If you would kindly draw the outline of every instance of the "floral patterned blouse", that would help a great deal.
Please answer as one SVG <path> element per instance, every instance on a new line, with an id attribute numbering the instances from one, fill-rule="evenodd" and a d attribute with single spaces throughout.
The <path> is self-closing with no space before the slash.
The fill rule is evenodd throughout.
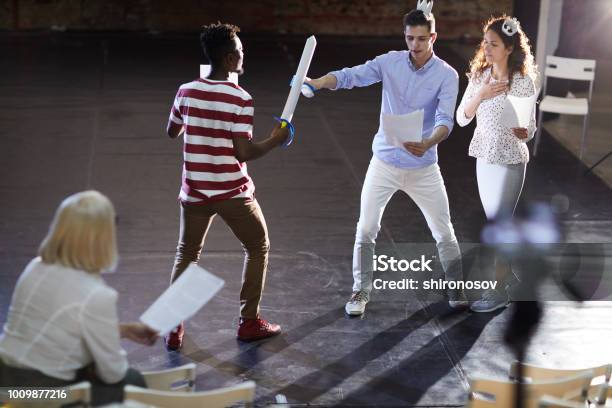
<path id="1" fill-rule="evenodd" d="M 535 108 L 528 126 L 528 138 L 520 139 L 513 134 L 512 130 L 502 125 L 500 121 L 505 100 L 507 94 L 520 97 L 530 97 L 537 91 L 532 77 L 514 73 L 511 89 L 507 92 L 490 99 L 483 100 L 476 111 L 477 124 L 468 152 L 470 156 L 483 159 L 492 164 L 510 164 L 525 163 L 529 161 L 529 151 L 526 144 L 534 135 L 536 129 Z M 491 68 L 487 68 L 477 79 L 471 78 L 456 113 L 456 118 L 459 125 L 464 126 L 470 123 L 473 118 L 467 118 L 464 110 L 467 103 L 480 90 L 487 78 L 491 76 Z"/>

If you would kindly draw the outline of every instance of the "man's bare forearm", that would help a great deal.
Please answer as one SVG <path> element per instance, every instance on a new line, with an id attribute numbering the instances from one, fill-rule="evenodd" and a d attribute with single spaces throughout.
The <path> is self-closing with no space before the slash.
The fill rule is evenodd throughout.
<path id="1" fill-rule="evenodd" d="M 431 147 L 432 146 L 438 144 L 447 138 L 449 134 L 449 130 L 446 126 L 442 125 L 435 128 L 431 136 L 428 140 Z"/>
<path id="2" fill-rule="evenodd" d="M 328 73 L 328 74 L 318 78 L 310 80 L 310 82 L 309 83 L 317 89 L 335 89 L 337 86 L 337 78 L 333 75 Z"/>
<path id="3" fill-rule="evenodd" d="M 283 128 L 281 126 L 278 122 L 273 129 L 269 137 L 260 142 L 254 142 L 246 138 L 238 136 L 233 136 L 234 154 L 238 161 L 244 162 L 256 159 L 263 156 L 276 147 L 282 144 L 287 138 L 289 134 L 289 130 L 287 127 Z"/>
<path id="4" fill-rule="evenodd" d="M 274 137 L 270 137 L 260 142 L 249 143 L 245 149 L 236 155 L 237 159 L 241 162 L 251 161 L 263 156 L 275 147 L 280 144 L 279 139 Z"/>

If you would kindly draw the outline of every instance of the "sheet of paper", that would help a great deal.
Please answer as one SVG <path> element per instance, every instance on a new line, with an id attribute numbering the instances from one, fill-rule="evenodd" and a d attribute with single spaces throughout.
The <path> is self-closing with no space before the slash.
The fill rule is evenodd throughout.
<path id="1" fill-rule="evenodd" d="M 210 74 L 211 70 L 211 65 L 200 65 L 200 78 L 205 78 Z M 229 73 L 229 81 L 237 85 L 238 85 L 238 73 L 234 72 L 230 72 L 232 73 Z"/>
<path id="2" fill-rule="evenodd" d="M 501 124 L 508 128 L 527 128 L 531 119 L 537 98 L 537 93 L 529 97 L 519 97 L 511 95 L 508 95 L 504 103 L 501 119 Z"/>
<path id="3" fill-rule="evenodd" d="M 187 319 L 192 316 L 206 304 L 224 285 L 224 281 L 200 267 L 192 263 L 183 273 L 143 314 L 140 318 L 141 322 L 158 331 L 160 335 L 164 335 L 168 333 L 182 321 Z"/>
<path id="4" fill-rule="evenodd" d="M 422 130 L 423 126 L 424 110 L 421 109 L 407 114 L 400 115 L 382 114 L 382 126 L 386 137 L 387 143 L 397 147 L 404 148 L 402 143 L 409 142 L 422 142 Z"/>

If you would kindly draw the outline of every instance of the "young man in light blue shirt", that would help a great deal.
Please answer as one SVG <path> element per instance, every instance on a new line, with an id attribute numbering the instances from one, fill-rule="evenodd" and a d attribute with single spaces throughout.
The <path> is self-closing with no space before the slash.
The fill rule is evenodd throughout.
<path id="1" fill-rule="evenodd" d="M 455 107 L 458 91 L 458 74 L 453 68 L 434 54 L 433 45 L 437 36 L 433 14 L 425 8 L 412 11 L 404 16 L 405 38 L 408 51 L 393 51 L 379 56 L 361 65 L 331 72 L 322 77 L 306 81 L 315 89 L 350 89 L 382 82 L 381 121 L 372 146 L 373 154 L 362 189 L 360 215 L 357 227 L 353 258 L 353 293 L 345 308 L 348 315 L 362 315 L 370 298 L 375 240 L 379 230 L 384 209 L 394 193 L 399 190 L 406 192 L 422 211 L 437 245 L 439 256 L 447 280 L 462 280 L 460 251 L 451 222 L 447 194 L 437 161 L 437 144 L 446 139 L 453 128 Z M 387 143 L 382 124 L 382 114 L 399 115 L 409 113 L 420 109 L 424 110 L 422 142 L 407 142 L 402 149 Z M 465 307 L 467 303 L 459 292 L 452 290 L 449 294 L 449 305 L 454 308 Z"/>

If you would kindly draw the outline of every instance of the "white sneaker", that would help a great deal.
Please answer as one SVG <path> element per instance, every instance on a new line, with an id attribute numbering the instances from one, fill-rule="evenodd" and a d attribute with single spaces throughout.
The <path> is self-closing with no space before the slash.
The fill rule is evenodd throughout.
<path id="1" fill-rule="evenodd" d="M 472 303 L 470 309 L 474 312 L 490 312 L 502 308 L 506 307 L 510 301 L 507 293 L 504 289 L 503 293 L 497 290 L 489 289 L 483 293 L 482 298 Z"/>
<path id="2" fill-rule="evenodd" d="M 361 290 L 353 293 L 350 299 L 345 306 L 345 310 L 348 315 L 354 316 L 358 316 L 363 314 L 365 310 L 365 307 L 369 300 L 369 295 L 365 291 Z"/>

